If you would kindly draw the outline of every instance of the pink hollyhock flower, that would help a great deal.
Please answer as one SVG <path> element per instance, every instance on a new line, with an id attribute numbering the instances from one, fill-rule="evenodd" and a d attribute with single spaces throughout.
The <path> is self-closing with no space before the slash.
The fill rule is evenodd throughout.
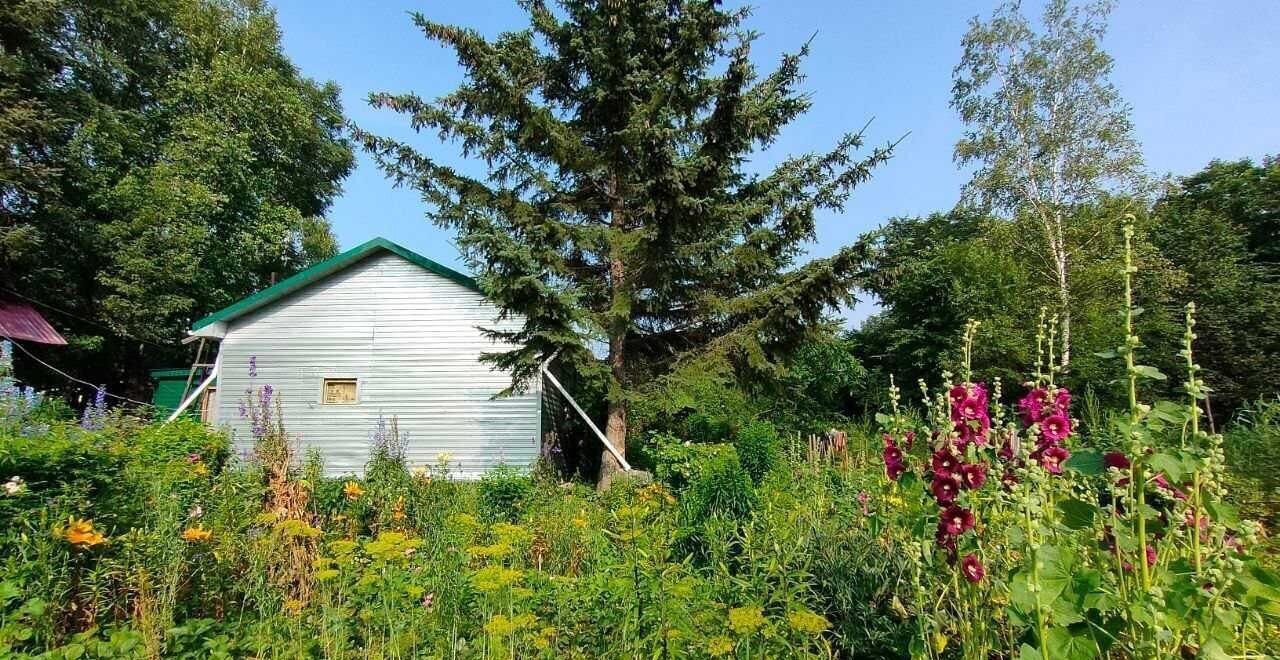
<path id="1" fill-rule="evenodd" d="M 972 512 L 957 505 L 952 504 L 941 512 L 940 529 L 950 536 L 959 536 L 973 529 L 976 523 L 976 518 Z"/>
<path id="2" fill-rule="evenodd" d="M 953 414 L 957 416 L 962 420 L 976 420 L 987 415 L 984 405 L 975 397 L 971 396 L 966 398 L 954 407 Z"/>
<path id="3" fill-rule="evenodd" d="M 860 505 L 863 516 L 869 515 L 868 507 L 869 495 L 865 490 L 859 492 L 857 498 Z"/>
<path id="4" fill-rule="evenodd" d="M 948 475 L 954 472 L 958 469 L 960 462 L 959 457 L 948 447 L 944 447 L 933 454 L 931 464 L 933 471 L 938 474 Z"/>
<path id="5" fill-rule="evenodd" d="M 1055 413 L 1042 420 L 1040 423 L 1041 434 L 1045 440 L 1053 442 L 1059 442 L 1065 439 L 1070 435 L 1071 429 L 1071 422 L 1069 418 L 1061 414 Z"/>
<path id="6" fill-rule="evenodd" d="M 985 567 L 977 556 L 971 553 L 965 556 L 961 561 L 961 570 L 965 578 L 972 583 L 978 583 L 982 581 L 985 576 Z"/>
<path id="7" fill-rule="evenodd" d="M 1166 477 L 1163 473 L 1157 473 L 1152 481 L 1157 487 L 1165 491 L 1174 498 L 1185 501 L 1188 497 L 1186 493 L 1172 486 Z"/>
<path id="8" fill-rule="evenodd" d="M 986 466 L 983 464 L 967 464 L 960 467 L 960 476 L 963 486 L 968 489 L 974 490 L 982 487 L 986 480 Z"/>
<path id="9" fill-rule="evenodd" d="M 1041 421 L 1044 416 L 1044 409 L 1047 397 L 1047 392 L 1042 388 L 1035 388 L 1027 393 L 1017 404 L 1024 422 L 1028 425 Z"/>
<path id="10" fill-rule="evenodd" d="M 1057 410 L 1064 415 L 1068 413 L 1071 403 L 1071 393 L 1065 388 L 1058 388 L 1054 398 L 1054 406 Z"/>
<path id="11" fill-rule="evenodd" d="M 958 406 L 959 403 L 970 396 L 969 389 L 963 384 L 956 384 L 949 391 L 949 399 L 953 407 Z"/>
<path id="12" fill-rule="evenodd" d="M 1108 468 L 1116 468 L 1122 470 L 1128 470 L 1131 466 L 1129 459 L 1123 453 L 1117 452 L 1107 452 L 1104 456 L 1104 465 Z"/>
<path id="13" fill-rule="evenodd" d="M 966 423 L 961 421 L 956 423 L 954 429 L 957 436 L 954 441 L 955 446 L 960 450 L 964 450 L 974 439 L 974 434 L 973 429 Z"/>
<path id="14" fill-rule="evenodd" d="M 1157 552 L 1153 543 L 1146 546 L 1146 561 L 1148 566 L 1155 566 L 1157 559 Z"/>
<path id="15" fill-rule="evenodd" d="M 1071 455 L 1069 451 L 1060 446 L 1050 446 L 1041 453 L 1040 460 L 1043 467 L 1052 474 L 1062 474 L 1062 465 Z"/>
<path id="16" fill-rule="evenodd" d="M 959 479 L 955 475 L 940 473 L 936 472 L 930 487 L 932 493 L 939 503 L 944 504 L 949 504 L 955 501 L 961 486 Z"/>

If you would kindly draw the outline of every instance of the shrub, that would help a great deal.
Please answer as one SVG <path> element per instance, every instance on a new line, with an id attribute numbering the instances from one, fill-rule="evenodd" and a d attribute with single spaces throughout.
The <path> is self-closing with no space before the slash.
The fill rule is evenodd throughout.
<path id="1" fill-rule="evenodd" d="M 723 516 L 734 519 L 743 519 L 750 513 L 756 500 L 752 480 L 744 468 L 734 447 L 726 444 L 690 445 L 689 468 L 690 478 L 682 500 L 689 523 L 696 525 L 713 516 Z"/>
<path id="2" fill-rule="evenodd" d="M 778 433 L 773 424 L 767 421 L 757 420 L 749 423 L 739 430 L 734 439 L 733 443 L 742 466 L 754 483 L 759 484 L 765 475 L 777 466 L 781 458 L 781 444 Z"/>
<path id="3" fill-rule="evenodd" d="M 513 467 L 503 464 L 486 473 L 481 479 L 479 485 L 481 510 L 487 519 L 512 521 L 516 520 L 523 514 L 524 506 L 532 491 L 532 477 Z"/>

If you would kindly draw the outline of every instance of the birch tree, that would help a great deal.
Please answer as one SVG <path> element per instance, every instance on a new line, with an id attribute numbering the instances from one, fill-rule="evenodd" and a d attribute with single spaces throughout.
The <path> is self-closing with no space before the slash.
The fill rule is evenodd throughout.
<path id="1" fill-rule="evenodd" d="M 1134 191 L 1141 179 L 1142 159 L 1133 135 L 1129 108 L 1109 79 L 1114 60 L 1100 47 L 1112 3 L 1103 1 L 1075 7 L 1066 0 L 1050 0 L 1044 9 L 1039 32 L 1032 27 L 1019 2 L 1003 3 L 985 23 L 975 17 L 962 41 L 963 55 L 953 74 L 953 106 L 968 127 L 953 151 L 958 166 L 977 166 L 964 198 L 997 212 L 1029 215 L 1042 230 L 1042 241 L 1034 248 L 1043 261 L 1042 274 L 1055 293 L 1061 333 L 1061 363 L 1065 368 L 1071 361 L 1071 260 L 1075 248 L 1069 226 L 1073 209 L 1109 191 Z"/>

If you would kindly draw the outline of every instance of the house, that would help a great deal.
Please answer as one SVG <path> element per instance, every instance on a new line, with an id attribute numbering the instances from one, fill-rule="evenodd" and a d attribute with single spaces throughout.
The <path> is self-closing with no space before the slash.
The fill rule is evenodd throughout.
<path id="1" fill-rule="evenodd" d="M 510 375 L 479 361 L 482 353 L 504 350 L 479 329 L 520 327 L 521 319 L 498 320 L 499 311 L 471 278 L 379 237 L 303 271 L 194 323 L 191 336 L 218 343 L 210 372 L 200 375 L 187 404 L 201 396 L 206 420 L 232 429 L 236 450 L 248 450 L 252 444 L 251 429 L 239 411 L 248 392 L 270 384 L 280 402 L 285 427 L 302 449 L 319 449 L 329 474 L 361 473 L 369 454 L 370 437 L 380 419 L 396 418 L 407 443 L 406 458 L 410 465 L 434 464 L 446 454 L 455 477 L 475 478 L 501 463 L 521 467 L 530 465 L 539 454 L 541 383 L 531 383 L 524 394 L 496 397 L 511 384 Z M 216 390 L 206 398 L 203 392 L 216 382 Z"/>

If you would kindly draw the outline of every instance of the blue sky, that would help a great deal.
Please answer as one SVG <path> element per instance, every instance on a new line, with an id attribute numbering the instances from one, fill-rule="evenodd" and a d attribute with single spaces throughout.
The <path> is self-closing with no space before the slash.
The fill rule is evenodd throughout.
<path id="1" fill-rule="evenodd" d="M 805 88 L 814 95 L 814 110 L 791 125 L 776 146 L 755 161 L 763 168 L 787 154 L 828 149 L 840 135 L 873 120 L 866 134 L 871 146 L 908 134 L 891 161 L 855 191 L 843 213 L 822 216 L 811 255 L 826 256 L 892 216 L 923 214 L 952 207 L 968 177 L 951 162 L 952 148 L 963 127 L 949 106 L 951 72 L 960 55 L 959 43 L 969 17 L 990 15 L 994 1 L 893 1 L 866 3 L 831 0 L 760 1 L 747 25 L 762 33 L 752 57 L 764 69 L 814 35 Z M 1113 80 L 1133 109 L 1133 120 L 1150 170 L 1157 174 L 1189 174 L 1215 158 L 1234 159 L 1280 152 L 1280 38 L 1280 3 L 1273 0 L 1126 0 L 1115 9 L 1105 47 L 1116 60 Z M 475 0 L 442 2 L 309 0 L 276 0 L 285 49 L 306 76 L 339 83 L 346 114 L 365 129 L 407 139 L 432 156 L 461 166 L 454 148 L 427 136 L 413 136 L 402 115 L 370 109 L 365 98 L 373 91 L 413 91 L 428 99 L 451 91 L 463 79 L 452 53 L 425 39 L 406 15 L 414 9 L 437 21 L 471 27 L 490 37 L 526 25 L 513 0 Z M 442 263 L 462 268 L 450 234 L 431 225 L 423 216 L 425 207 L 413 190 L 395 189 L 364 155 L 329 214 L 342 247 L 350 247 L 376 236 L 386 237 Z M 874 309 L 863 303 L 846 315 L 856 323 Z"/>

